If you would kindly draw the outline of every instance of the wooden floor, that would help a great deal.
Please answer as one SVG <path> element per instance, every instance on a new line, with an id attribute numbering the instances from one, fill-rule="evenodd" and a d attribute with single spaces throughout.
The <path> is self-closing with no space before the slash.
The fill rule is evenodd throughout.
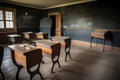
<path id="1" fill-rule="evenodd" d="M 42 74 L 45 79 L 46 80 L 120 80 L 120 52 L 109 51 L 105 50 L 104 54 L 102 51 L 102 49 L 94 48 L 89 48 L 83 47 L 76 45 L 72 45 L 71 51 L 72 59 L 68 59 L 68 62 L 65 62 L 64 59 L 65 55 L 63 47 L 62 49 L 60 59 L 60 63 L 62 67 L 60 69 L 57 64 L 54 69 L 54 73 L 50 73 L 51 68 L 52 64 L 51 59 L 48 55 L 44 54 L 44 59 L 45 63 L 43 64 L 41 64 L 40 70 Z M 9 49 L 7 47 L 5 48 L 4 59 L 2 65 L 2 70 L 5 76 L 5 80 L 15 80 L 15 76 L 17 69 L 15 65 L 13 63 L 11 59 L 11 57 Z M 19 76 L 20 80 L 28 80 L 31 78 L 24 67 L 20 72 Z M 39 75 L 35 75 L 33 78 L 33 80 L 41 80 L 40 76 Z M 1 76 L 0 79 L 1 80 Z"/>

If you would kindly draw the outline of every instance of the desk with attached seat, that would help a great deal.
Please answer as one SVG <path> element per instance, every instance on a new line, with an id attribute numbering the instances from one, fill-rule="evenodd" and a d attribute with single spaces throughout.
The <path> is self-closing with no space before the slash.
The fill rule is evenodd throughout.
<path id="1" fill-rule="evenodd" d="M 33 43 L 34 40 L 36 40 L 36 34 L 33 32 L 24 32 L 23 34 L 26 41 L 30 42 L 28 43 Z"/>
<path id="2" fill-rule="evenodd" d="M 24 45 L 22 44 L 17 44 L 8 46 L 9 47 L 11 51 L 11 55 L 13 62 L 17 67 L 18 68 L 16 76 L 16 80 L 19 80 L 19 74 L 20 70 L 24 67 L 26 67 L 28 72 L 30 75 L 30 80 L 32 80 L 32 78 L 35 74 L 39 74 L 42 80 L 43 78 L 40 72 L 39 73 L 39 68 L 42 61 L 42 50 L 33 46 L 25 44 Z M 35 67 L 33 66 L 38 65 L 37 69 L 35 71 L 31 71 L 30 68 Z"/>
<path id="3" fill-rule="evenodd" d="M 23 42 L 23 39 L 21 35 L 15 34 L 9 34 L 11 35 L 6 35 L 8 36 L 8 40 L 9 44 L 13 44 L 12 43 L 14 44 L 21 43 Z"/>
<path id="4" fill-rule="evenodd" d="M 65 55 L 65 61 L 67 61 L 67 56 L 69 55 L 70 60 L 71 58 L 70 50 L 71 48 L 71 38 L 66 36 L 55 36 L 51 37 L 53 41 L 59 42 L 63 45 L 62 46 L 66 47 L 65 48 L 66 57 Z"/>
<path id="5" fill-rule="evenodd" d="M 37 40 L 46 39 L 48 39 L 48 33 L 44 32 L 40 32 L 36 33 L 36 36 Z"/>
<path id="6" fill-rule="evenodd" d="M 53 73 L 53 69 L 55 64 L 58 63 L 59 67 L 60 67 L 59 59 L 60 55 L 61 45 L 60 43 L 57 43 L 53 41 L 49 40 L 36 40 L 35 43 L 37 48 L 43 49 L 42 50 L 43 52 L 49 54 L 51 57 L 51 59 L 53 63 L 51 70 L 51 73 Z"/>

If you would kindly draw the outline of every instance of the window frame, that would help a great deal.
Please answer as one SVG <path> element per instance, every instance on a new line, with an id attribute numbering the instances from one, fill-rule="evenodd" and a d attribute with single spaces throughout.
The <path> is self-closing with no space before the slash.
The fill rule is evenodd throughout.
<path id="1" fill-rule="evenodd" d="M 3 21 L 4 28 L 0 28 L 0 32 L 16 32 L 16 9 L 12 8 L 2 7 L 0 7 L 0 10 L 4 11 L 3 12 L 3 20 L 0 20 L 1 21 Z M 4 13 L 7 11 L 13 12 L 12 13 L 13 20 L 6 20 L 5 18 L 6 14 Z M 6 28 L 6 21 L 13 21 L 13 28 Z"/>

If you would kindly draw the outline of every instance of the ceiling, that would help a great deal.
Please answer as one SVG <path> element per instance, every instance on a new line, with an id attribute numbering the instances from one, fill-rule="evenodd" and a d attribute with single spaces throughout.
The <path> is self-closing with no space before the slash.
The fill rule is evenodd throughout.
<path id="1" fill-rule="evenodd" d="M 0 0 L 0 2 L 10 3 L 11 4 L 22 5 L 23 6 L 36 8 L 41 9 L 47 9 L 59 7 L 71 5 L 75 4 L 88 2 L 93 1 L 97 1 L 95 0 Z"/>

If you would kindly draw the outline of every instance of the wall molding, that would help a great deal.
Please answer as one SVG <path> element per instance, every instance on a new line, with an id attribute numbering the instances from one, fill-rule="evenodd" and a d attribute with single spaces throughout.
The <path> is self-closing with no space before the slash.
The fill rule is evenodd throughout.
<path id="1" fill-rule="evenodd" d="M 78 45 L 86 47 L 89 47 L 90 49 L 90 42 L 81 41 L 77 40 L 72 40 L 72 44 Z M 112 46 L 114 47 L 106 45 L 105 46 L 104 50 L 111 50 L 116 51 L 120 51 L 120 47 L 116 47 Z M 92 47 L 96 47 L 101 49 L 102 52 L 103 46 L 102 44 L 101 44 L 92 43 Z"/>

